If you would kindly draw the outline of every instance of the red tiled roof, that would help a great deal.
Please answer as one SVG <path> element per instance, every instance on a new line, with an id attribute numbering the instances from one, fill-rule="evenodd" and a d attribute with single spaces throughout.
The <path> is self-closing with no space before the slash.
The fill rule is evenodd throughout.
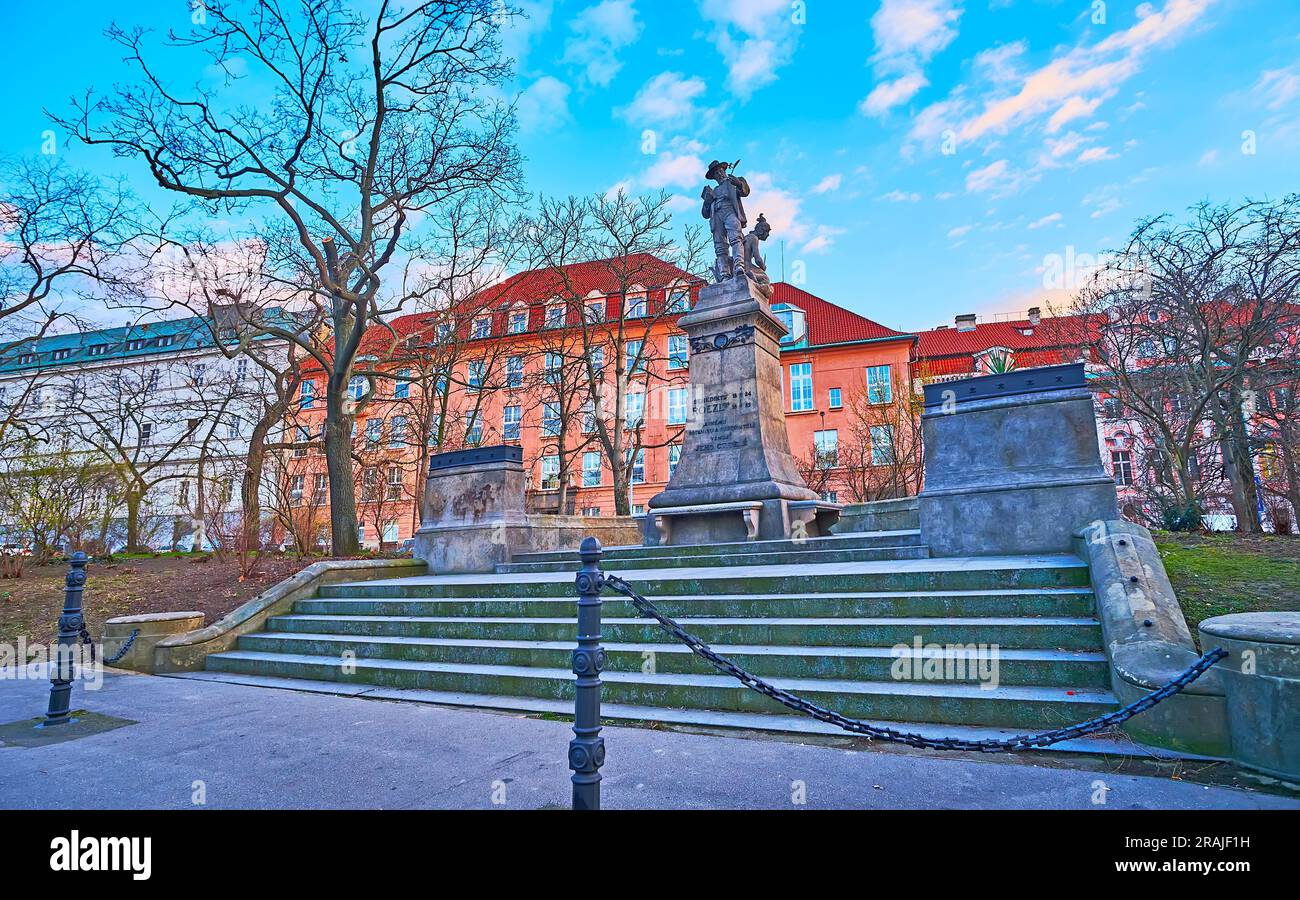
<path id="1" fill-rule="evenodd" d="M 773 285 L 772 304 L 786 303 L 797 307 L 807 312 L 808 328 L 808 342 L 810 346 L 892 338 L 915 339 L 912 334 L 896 331 L 820 298 L 785 282 L 778 282 Z"/>

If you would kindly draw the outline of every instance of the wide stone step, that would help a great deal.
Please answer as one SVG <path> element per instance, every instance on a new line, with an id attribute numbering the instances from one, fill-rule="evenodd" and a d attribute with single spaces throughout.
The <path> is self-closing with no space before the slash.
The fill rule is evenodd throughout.
<path id="1" fill-rule="evenodd" d="M 1071 650 L 1095 650 L 1101 647 L 1100 625 L 1094 618 L 1047 616 L 1036 618 L 1007 617 L 755 618 L 701 616 L 681 619 L 682 626 L 707 643 L 763 645 L 892 647 L 897 644 L 926 643 L 995 644 L 1007 648 L 1051 648 Z M 572 641 L 576 632 L 576 617 L 415 616 L 341 616 L 294 614 L 267 619 L 266 630 L 299 633 L 469 639 Z M 649 619 L 604 617 L 601 622 L 604 639 L 613 642 L 654 643 L 663 641 L 664 631 Z"/>
<path id="2" fill-rule="evenodd" d="M 663 568 L 628 571 L 627 580 L 640 592 L 653 598 L 672 595 L 759 595 L 888 591 L 904 592 L 1084 587 L 1089 583 L 1087 565 L 1072 555 L 1023 557 L 992 557 L 853 562 L 817 565 Z M 443 575 L 325 585 L 317 593 L 324 598 L 411 599 L 443 597 L 478 597 L 511 598 L 552 597 L 572 589 L 573 572 Z M 618 568 L 610 566 L 607 570 L 618 575 Z"/>
<path id="3" fill-rule="evenodd" d="M 253 686 L 266 689 L 302 691 L 379 700 L 435 704 L 440 706 L 497 710 L 572 719 L 573 701 L 526 697 L 384 687 L 379 685 L 346 683 L 327 680 L 265 676 L 224 671 L 201 671 L 169 674 L 165 677 Z M 753 713 L 700 709 L 655 707 L 603 702 L 601 709 L 602 722 L 661 722 L 671 726 L 728 728 L 796 735 L 847 736 L 843 730 L 803 715 Z M 1102 733 L 1058 742 L 1038 752 L 1099 754 L 1112 757 L 1136 756 L 1145 759 L 1207 759 L 1175 751 L 1140 745 L 1125 736 Z M 872 725 L 920 734 L 930 738 L 957 737 L 972 740 L 1004 739 L 1024 734 L 1027 730 L 972 725 L 866 720 Z"/>
<path id="4" fill-rule="evenodd" d="M 987 726 L 1037 729 L 1055 727 L 1098 716 L 1117 708 L 1113 696 L 1107 691 L 1004 685 L 991 690 L 981 685 L 799 678 L 779 678 L 772 683 L 810 701 L 855 718 L 889 719 L 902 722 L 979 723 Z M 561 668 L 365 659 L 341 660 L 337 657 L 236 650 L 208 657 L 209 670 L 457 692 L 572 700 L 575 681 L 571 672 Z M 609 671 L 602 675 L 603 695 L 613 703 L 782 714 L 784 707 L 726 676 Z"/>
<path id="5" fill-rule="evenodd" d="M 801 615 L 818 617 L 959 616 L 1092 616 L 1095 611 L 1095 600 L 1089 588 L 1066 588 L 990 591 L 876 592 L 788 595 L 707 595 L 659 597 L 654 602 L 671 616 L 699 615 L 731 617 L 789 617 Z M 317 598 L 298 602 L 293 609 L 297 613 L 335 615 L 560 617 L 574 613 L 576 597 L 571 593 L 558 596 L 530 598 L 436 598 L 405 600 L 350 598 Z M 630 601 L 606 592 L 602 615 L 617 617 L 638 616 Z"/>
<path id="6" fill-rule="evenodd" d="M 673 547 L 659 548 L 660 555 L 632 557 L 603 561 L 602 566 L 610 571 L 624 571 L 634 569 L 650 569 L 702 567 L 810 565 L 864 561 L 915 559 L 925 559 L 929 553 L 928 548 L 920 544 L 908 545 L 855 548 L 811 549 L 776 551 L 736 551 L 723 554 L 678 556 L 673 554 Z M 518 562 L 497 565 L 496 570 L 500 573 L 571 572 L 577 569 L 576 561 Z"/>
<path id="7" fill-rule="evenodd" d="M 748 541 L 664 547 L 660 546 L 604 547 L 602 561 L 609 564 L 620 563 L 626 560 L 650 557 L 661 557 L 667 554 L 677 557 L 703 557 L 742 553 L 762 553 L 809 550 L 843 550 L 923 544 L 918 528 L 810 538 L 798 541 L 788 540 Z M 558 550 L 518 554 L 512 561 L 518 563 L 563 562 L 571 563 L 575 570 L 580 560 L 577 550 Z"/>
<path id="8" fill-rule="evenodd" d="M 1017 650 L 951 646 L 882 648 L 874 647 L 841 647 L 819 648 L 770 646 L 718 645 L 713 649 L 744 669 L 766 678 L 782 677 L 825 678 L 871 681 L 932 681 L 1054 686 L 1100 689 L 1108 688 L 1108 670 L 1104 654 L 1098 651 Z M 350 653 L 356 658 L 562 668 L 569 665 L 574 641 L 527 641 L 332 635 L 328 634 L 269 632 L 240 637 L 237 650 L 335 657 Z M 715 674 L 717 670 L 679 643 L 630 643 L 604 642 L 608 671 Z"/>

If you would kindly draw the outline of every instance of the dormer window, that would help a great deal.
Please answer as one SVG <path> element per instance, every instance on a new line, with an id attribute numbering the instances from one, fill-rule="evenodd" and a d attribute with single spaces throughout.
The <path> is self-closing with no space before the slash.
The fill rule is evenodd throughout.
<path id="1" fill-rule="evenodd" d="M 669 289 L 665 303 L 665 312 L 669 314 L 682 313 L 689 311 L 690 305 L 690 290 L 686 287 L 678 287 Z"/>
<path id="2" fill-rule="evenodd" d="M 124 348 L 128 351 L 133 351 L 143 349 L 148 345 L 148 340 L 143 338 L 134 338 L 127 341 Z"/>
<path id="3" fill-rule="evenodd" d="M 648 312 L 647 294 L 643 291 L 633 293 L 629 293 L 626 298 L 625 305 L 625 317 L 630 319 L 633 318 L 643 318 L 647 316 Z"/>
<path id="4" fill-rule="evenodd" d="M 71 348 L 60 348 L 53 351 L 52 356 L 52 361 L 57 361 L 64 360 L 70 357 L 71 353 Z"/>
<path id="5" fill-rule="evenodd" d="M 773 313 L 777 318 L 785 326 L 787 333 L 779 342 L 784 346 L 795 346 L 806 340 L 807 334 L 807 316 L 804 310 L 789 304 L 777 304 L 772 307 Z"/>
<path id="6" fill-rule="evenodd" d="M 598 324 L 604 322 L 606 315 L 606 302 L 604 298 L 601 298 L 587 301 L 584 306 L 584 315 L 585 321 L 589 324 Z"/>
<path id="7" fill-rule="evenodd" d="M 95 344 L 90 346 L 88 351 L 90 356 L 99 356 L 106 355 L 109 349 L 109 344 Z"/>
<path id="8" fill-rule="evenodd" d="M 565 324 L 565 307 L 563 303 L 553 303 L 546 306 L 545 317 L 545 327 L 549 329 L 562 328 Z"/>
<path id="9" fill-rule="evenodd" d="M 508 323 L 508 333 L 513 334 L 520 334 L 527 332 L 528 322 L 528 312 L 526 307 L 515 307 L 510 313 Z"/>
<path id="10" fill-rule="evenodd" d="M 471 339 L 485 339 L 491 335 L 491 316 L 481 316 L 475 318 L 472 323 L 471 334 Z"/>
<path id="11" fill-rule="evenodd" d="M 37 360 L 37 354 L 33 353 L 26 353 L 18 356 L 18 365 L 28 365 L 35 364 Z"/>

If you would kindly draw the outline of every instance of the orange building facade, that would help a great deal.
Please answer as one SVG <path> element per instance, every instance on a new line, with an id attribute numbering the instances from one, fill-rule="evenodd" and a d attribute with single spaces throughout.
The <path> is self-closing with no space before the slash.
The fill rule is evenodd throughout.
<path id="1" fill-rule="evenodd" d="M 371 547 L 399 544 L 417 529 L 429 455 L 479 445 L 518 444 L 529 472 L 528 506 L 533 510 L 607 516 L 617 514 L 610 438 L 619 419 L 631 514 L 643 513 L 650 498 L 665 487 L 679 455 L 690 402 L 688 341 L 676 321 L 695 301 L 700 282 L 652 257 L 644 257 L 632 275 L 627 267 L 613 273 L 608 261 L 521 273 L 483 292 L 454 312 L 409 315 L 390 321 L 391 330 L 370 328 L 354 369 L 354 461 L 362 543 Z M 885 461 L 895 439 L 886 414 L 876 419 L 862 410 L 911 409 L 913 335 L 897 332 L 786 283 L 775 284 L 771 307 L 790 332 L 782 346 L 782 387 L 791 448 L 811 486 L 829 499 L 845 502 L 875 498 L 853 496 L 858 479 L 845 474 L 840 448 L 847 441 L 878 444 L 851 456 Z M 287 423 L 294 445 L 285 464 L 282 522 L 308 546 L 320 544 L 329 524 L 323 448 L 323 374 L 307 371 L 298 407 Z"/>

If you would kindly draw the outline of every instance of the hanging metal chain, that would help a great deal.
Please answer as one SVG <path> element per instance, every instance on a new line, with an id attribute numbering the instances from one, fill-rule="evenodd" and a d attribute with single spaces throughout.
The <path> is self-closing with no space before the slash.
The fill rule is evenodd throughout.
<path id="1" fill-rule="evenodd" d="M 104 665 L 111 665 L 121 660 L 130 650 L 140 632 L 140 628 L 135 628 L 131 633 L 118 652 L 111 657 L 104 658 L 102 661 Z M 91 635 L 87 629 L 81 628 L 80 635 L 83 644 L 90 647 L 91 662 L 95 661 L 96 646 Z"/>
<path id="2" fill-rule="evenodd" d="M 735 678 L 743 684 L 788 708 L 847 731 L 875 739 L 928 749 L 987 752 L 1023 751 L 1046 747 L 1065 740 L 1077 738 L 1119 725 L 1181 691 L 1228 653 L 1219 647 L 1203 655 L 1184 672 L 1155 691 L 1113 712 L 1077 724 L 1042 732 L 1003 739 L 974 740 L 959 738 L 934 738 L 870 724 L 826 709 L 779 688 L 750 673 L 716 652 L 705 643 L 688 632 L 618 576 L 606 574 L 604 578 L 605 585 L 628 599 L 644 615 L 656 620 L 662 628 L 720 671 Z"/>

